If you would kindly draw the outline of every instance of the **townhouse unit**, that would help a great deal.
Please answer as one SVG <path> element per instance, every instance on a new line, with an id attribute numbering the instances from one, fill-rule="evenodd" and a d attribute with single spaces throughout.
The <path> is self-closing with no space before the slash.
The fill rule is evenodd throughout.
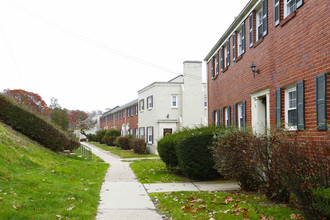
<path id="1" fill-rule="evenodd" d="M 309 130 L 314 138 L 329 140 L 328 124 L 327 120 L 330 116 L 330 111 L 329 34 L 329 0 L 250 0 L 234 21 L 203 60 L 207 61 L 208 105 L 209 124 L 240 127 L 239 128 L 251 127 L 255 133 L 265 133 L 272 128 L 292 130 L 299 135 L 307 134 L 301 130 Z"/>
<path id="2" fill-rule="evenodd" d="M 186 61 L 182 64 L 184 65 L 183 75 L 180 75 L 167 82 L 155 82 L 145 87 L 138 91 L 139 116 L 138 119 L 139 132 L 138 136 L 146 140 L 148 151 L 153 154 L 158 154 L 157 149 L 157 141 L 167 133 L 172 133 L 184 127 L 192 127 L 196 126 L 207 125 L 207 98 L 206 83 L 202 83 L 202 62 L 198 61 Z"/>
<path id="3" fill-rule="evenodd" d="M 121 133 L 121 135 L 125 135 L 130 134 L 135 135 L 137 131 L 138 127 L 138 100 L 136 99 L 132 101 L 121 106 L 118 106 L 109 110 L 104 113 L 103 114 L 100 119 L 100 123 L 101 129 L 111 129 L 111 128 L 119 130 Z"/>

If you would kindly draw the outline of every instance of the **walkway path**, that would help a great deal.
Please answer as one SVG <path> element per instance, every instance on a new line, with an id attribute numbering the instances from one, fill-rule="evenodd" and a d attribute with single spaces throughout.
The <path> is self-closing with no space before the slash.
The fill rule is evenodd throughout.
<path id="1" fill-rule="evenodd" d="M 119 156 L 114 155 L 109 152 L 102 149 L 98 148 L 91 144 L 84 142 L 84 144 L 91 148 L 93 153 L 104 160 L 106 163 L 110 163 L 110 167 L 107 172 L 100 193 L 100 203 L 98 209 L 97 219 L 118 219 L 123 220 L 127 219 L 142 220 L 157 220 L 163 219 L 161 215 L 158 214 L 154 205 L 147 193 L 158 192 L 185 191 L 232 191 L 239 190 L 239 186 L 235 183 L 231 182 L 202 182 L 170 183 L 165 183 L 143 184 L 139 183 L 135 175 L 129 166 L 129 162 L 123 162 Z"/>
<path id="2" fill-rule="evenodd" d="M 153 220 L 162 219 L 161 215 L 158 214 L 155 207 L 142 184 L 138 182 L 134 174 L 130 168 L 129 163 L 120 161 L 120 159 L 101 149 L 87 143 L 83 143 L 93 149 L 92 150 L 94 154 L 103 159 L 106 163 L 110 163 L 110 167 L 107 172 L 100 194 L 100 203 L 98 209 L 97 219 L 118 219 L 123 220 L 127 219 L 142 220 Z"/>

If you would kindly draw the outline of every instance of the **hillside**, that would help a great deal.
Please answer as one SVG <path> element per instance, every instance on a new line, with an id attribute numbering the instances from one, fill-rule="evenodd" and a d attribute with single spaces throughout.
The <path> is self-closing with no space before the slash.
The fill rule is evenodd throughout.
<path id="1" fill-rule="evenodd" d="M 85 159 L 74 156 L 61 155 L 45 148 L 20 133 L 13 130 L 7 125 L 0 123 L 0 219 L 58 219 L 62 218 L 77 219 L 91 219 L 95 218 L 99 197 L 99 193 L 108 164 L 101 163 L 100 159 L 94 158 L 90 160 Z"/>

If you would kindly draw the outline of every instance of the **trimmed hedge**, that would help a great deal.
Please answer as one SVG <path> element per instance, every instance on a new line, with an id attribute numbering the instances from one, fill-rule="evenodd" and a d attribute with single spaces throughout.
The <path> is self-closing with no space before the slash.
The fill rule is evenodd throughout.
<path id="1" fill-rule="evenodd" d="M 31 138 L 35 140 L 46 147 L 56 152 L 64 150 L 72 150 L 76 149 L 80 146 L 79 142 L 69 137 L 69 136 L 59 129 L 45 120 L 38 116 L 28 110 L 21 107 L 8 98 L 0 94 L 0 120 L 9 125 Z"/>
<path id="2" fill-rule="evenodd" d="M 174 167 L 178 166 L 178 159 L 177 154 L 175 148 L 175 137 L 178 135 L 174 134 L 168 134 L 158 141 L 158 151 L 159 155 L 166 165 L 168 167 Z"/>
<path id="3" fill-rule="evenodd" d="M 178 158 L 179 166 L 183 174 L 190 178 L 194 179 L 203 180 L 210 180 L 215 179 L 221 177 L 217 171 L 214 167 L 215 163 L 213 156 L 213 151 L 211 148 L 213 142 L 213 138 L 216 127 L 203 127 L 185 131 L 185 135 L 178 141 L 176 146 L 175 146 Z"/>
<path id="4" fill-rule="evenodd" d="M 145 139 L 134 138 L 130 140 L 129 139 L 129 144 L 131 149 L 133 149 L 135 153 L 140 154 L 145 154 L 146 152 L 146 144 L 144 140 Z"/>

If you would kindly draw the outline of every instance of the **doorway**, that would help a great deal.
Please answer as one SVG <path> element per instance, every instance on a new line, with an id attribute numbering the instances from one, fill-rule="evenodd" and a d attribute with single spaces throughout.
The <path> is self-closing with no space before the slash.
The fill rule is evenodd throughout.
<path id="1" fill-rule="evenodd" d="M 251 100 L 252 124 L 252 128 L 254 132 L 254 133 L 262 135 L 263 134 L 267 134 L 270 128 L 270 125 L 269 120 L 270 122 L 269 113 L 269 89 L 265 89 L 252 94 L 251 95 Z"/>

